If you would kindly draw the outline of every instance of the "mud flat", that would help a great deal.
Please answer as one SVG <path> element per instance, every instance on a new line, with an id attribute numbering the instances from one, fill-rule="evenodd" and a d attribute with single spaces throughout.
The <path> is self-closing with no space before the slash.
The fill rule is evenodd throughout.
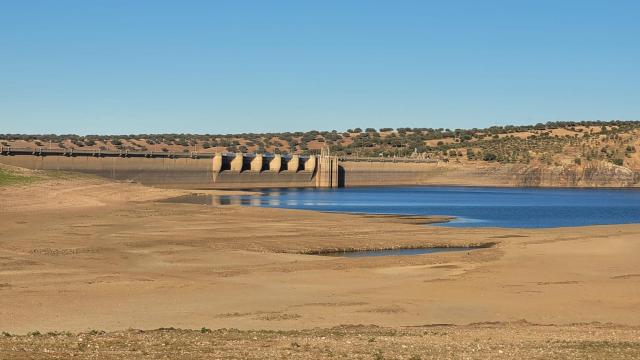
<path id="1" fill-rule="evenodd" d="M 273 346 L 274 357 L 306 349 L 311 356 L 322 357 L 322 349 L 338 354 L 348 348 L 371 357 L 375 349 L 399 349 L 397 353 L 428 358 L 463 345 L 468 350 L 477 345 L 464 336 L 468 331 L 492 352 L 477 354 L 497 354 L 499 343 L 503 343 L 502 354 L 544 356 L 546 349 L 572 349 L 569 355 L 593 354 L 611 358 L 637 357 L 640 320 L 640 225 L 626 225 L 547 229 L 444 228 L 424 225 L 425 219 L 400 220 L 391 218 L 264 208 L 160 203 L 156 200 L 191 193 L 88 178 L 63 178 L 0 188 L 0 330 L 12 334 L 103 331 L 107 334 L 79 335 L 8 336 L 0 341 L 0 353 L 18 359 L 16 351 L 62 351 L 68 344 L 89 341 L 103 349 L 113 342 L 113 354 L 105 350 L 104 359 L 115 354 L 137 357 L 156 351 L 160 340 L 219 342 L 235 357 L 255 357 L 258 344 Z M 492 247 L 470 251 L 404 256 L 349 258 L 304 255 L 312 252 L 451 246 L 476 246 L 491 243 Z M 128 328 L 145 330 L 171 327 L 187 329 L 240 329 L 233 333 L 180 331 L 164 332 L 122 332 Z M 351 348 L 334 336 L 339 326 L 368 325 L 339 339 L 352 342 Z M 141 344 L 135 351 L 118 342 L 125 338 L 135 339 L 125 344 Z M 430 341 L 429 331 L 442 331 L 441 341 Z M 382 335 L 387 330 L 399 334 L 396 341 Z M 527 353 L 508 353 L 512 343 L 513 349 L 526 348 Z M 467 325 L 475 323 L 508 324 L 492 326 Z M 403 344 L 421 351 L 402 350 Z M 246 353 L 236 351 L 246 345 Z M 430 356 L 425 347 L 435 350 Z"/>

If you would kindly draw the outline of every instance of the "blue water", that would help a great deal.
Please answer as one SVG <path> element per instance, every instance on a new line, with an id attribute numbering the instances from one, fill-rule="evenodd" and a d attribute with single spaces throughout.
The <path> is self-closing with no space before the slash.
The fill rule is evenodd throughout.
<path id="1" fill-rule="evenodd" d="M 365 187 L 359 188 L 324 189 L 281 189 L 259 190 L 263 196 L 246 196 L 220 197 L 216 203 L 327 211 L 385 214 L 428 215 L 449 215 L 458 219 L 440 226 L 471 227 L 508 227 L 539 228 L 610 224 L 640 223 L 640 190 L 628 189 L 561 189 L 462 187 Z"/>

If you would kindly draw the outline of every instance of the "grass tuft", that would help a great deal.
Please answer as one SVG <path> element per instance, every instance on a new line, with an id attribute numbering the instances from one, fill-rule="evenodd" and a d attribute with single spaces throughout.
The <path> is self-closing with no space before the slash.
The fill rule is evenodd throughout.
<path id="1" fill-rule="evenodd" d="M 18 173 L 13 172 L 8 170 L 0 169 L 0 186 L 24 185 L 36 181 L 36 177 L 34 176 L 23 175 Z"/>

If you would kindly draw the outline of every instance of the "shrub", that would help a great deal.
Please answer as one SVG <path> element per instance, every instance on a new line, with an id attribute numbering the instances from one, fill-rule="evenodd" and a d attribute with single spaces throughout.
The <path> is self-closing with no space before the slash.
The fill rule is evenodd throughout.
<path id="1" fill-rule="evenodd" d="M 497 159 L 497 155 L 493 153 L 489 152 L 488 152 L 483 155 L 483 160 L 486 161 L 490 161 L 488 162 L 495 161 Z"/>

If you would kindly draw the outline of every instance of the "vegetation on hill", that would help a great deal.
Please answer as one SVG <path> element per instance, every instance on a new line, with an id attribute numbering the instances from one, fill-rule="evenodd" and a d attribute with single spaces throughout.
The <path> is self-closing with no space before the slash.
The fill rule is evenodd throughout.
<path id="1" fill-rule="evenodd" d="M 184 152 L 230 152 L 291 153 L 304 154 L 317 153 L 322 147 L 328 147 L 333 154 L 344 156 L 377 157 L 417 157 L 459 162 L 481 161 L 506 163 L 579 164 L 585 161 L 601 160 L 620 165 L 638 166 L 637 150 L 640 145 L 640 121 L 585 121 L 581 122 L 548 122 L 544 124 L 496 126 L 482 129 L 409 128 L 349 129 L 343 132 L 315 130 L 304 132 L 219 134 L 149 134 L 127 135 L 44 135 L 0 134 L 1 146 L 27 147 L 145 151 Z"/>

